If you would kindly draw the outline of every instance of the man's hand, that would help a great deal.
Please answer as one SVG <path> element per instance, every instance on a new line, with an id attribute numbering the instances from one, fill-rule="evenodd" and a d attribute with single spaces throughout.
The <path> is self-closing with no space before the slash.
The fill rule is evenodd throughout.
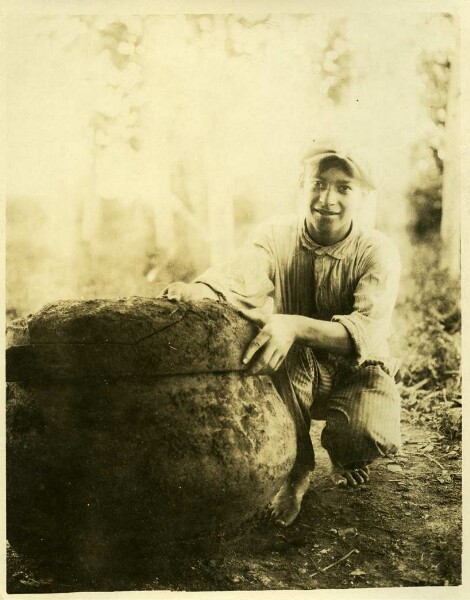
<path id="1" fill-rule="evenodd" d="M 241 314 L 262 328 L 260 332 L 252 341 L 248 347 L 242 360 L 246 364 L 252 361 L 249 370 L 251 374 L 268 374 L 274 372 L 280 367 L 292 345 L 296 339 L 296 316 L 277 314 L 269 316 L 264 316 L 256 311 L 240 311 Z"/>
<path id="2" fill-rule="evenodd" d="M 194 283 L 174 282 L 167 287 L 161 294 L 160 297 L 165 297 L 170 300 L 187 301 L 197 301 L 206 298 L 218 300 L 219 296 L 208 286 L 202 283 Z"/>

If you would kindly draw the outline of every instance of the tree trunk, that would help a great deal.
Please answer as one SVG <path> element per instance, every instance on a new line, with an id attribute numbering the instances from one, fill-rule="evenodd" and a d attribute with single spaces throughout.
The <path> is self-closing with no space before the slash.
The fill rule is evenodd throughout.
<path id="1" fill-rule="evenodd" d="M 441 257 L 441 267 L 448 269 L 450 276 L 457 279 L 460 275 L 460 228 L 461 224 L 460 211 L 461 194 L 460 171 L 460 73 L 459 47 L 457 48 L 454 60 L 451 67 L 445 136 L 445 150 L 443 180 L 441 234 L 443 245 Z"/>

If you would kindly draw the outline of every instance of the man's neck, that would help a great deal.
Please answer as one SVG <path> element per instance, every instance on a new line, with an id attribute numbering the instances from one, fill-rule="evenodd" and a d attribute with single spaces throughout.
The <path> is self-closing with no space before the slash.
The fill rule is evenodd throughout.
<path id="1" fill-rule="evenodd" d="M 309 236 L 313 242 L 319 245 L 324 246 L 331 246 L 336 244 L 344 240 L 348 237 L 351 232 L 353 227 L 353 223 L 351 222 L 350 226 L 346 229 L 344 233 L 339 232 L 338 234 L 333 237 L 327 232 L 323 233 L 315 230 L 311 231 L 306 222 L 306 230 Z"/>

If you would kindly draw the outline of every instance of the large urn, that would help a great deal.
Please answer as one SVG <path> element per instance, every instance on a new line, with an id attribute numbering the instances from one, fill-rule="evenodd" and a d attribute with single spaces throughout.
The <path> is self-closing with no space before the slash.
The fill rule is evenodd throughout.
<path id="1" fill-rule="evenodd" d="M 229 532 L 248 520 L 271 500 L 293 465 L 296 448 L 294 426 L 287 409 L 267 376 L 249 376 L 240 359 L 257 329 L 227 305 L 207 300 L 189 304 L 160 299 L 134 297 L 110 300 L 64 301 L 48 305 L 27 319 L 13 322 L 7 334 L 7 533 L 11 546 L 25 555 L 55 559 L 93 573 L 124 560 L 157 556 L 165 546 Z"/>

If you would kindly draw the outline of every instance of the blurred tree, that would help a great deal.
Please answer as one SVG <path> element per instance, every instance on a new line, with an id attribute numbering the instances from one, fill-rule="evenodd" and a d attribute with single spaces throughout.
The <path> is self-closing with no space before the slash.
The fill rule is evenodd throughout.
<path id="1" fill-rule="evenodd" d="M 322 90 L 324 94 L 336 104 L 346 101 L 351 81 L 351 73 L 352 59 L 350 43 L 347 36 L 347 19 L 344 17 L 331 19 L 329 23 L 329 29 L 325 44 L 322 50 L 322 55 L 320 61 L 320 66 L 322 81 Z"/>
<path id="2" fill-rule="evenodd" d="M 460 49 L 458 43 L 452 57 L 448 96 L 446 107 L 446 113 L 443 164 L 442 213 L 442 217 L 440 231 L 443 244 L 441 259 L 441 267 L 447 270 L 452 278 L 456 279 L 460 278 L 460 241 L 461 218 L 460 207 L 461 200 L 460 167 L 461 156 L 460 147 L 461 138 L 460 127 L 460 83 L 461 79 L 460 64 Z M 455 30 L 455 38 L 458 39 L 457 24 L 454 23 Z"/>
<path id="3" fill-rule="evenodd" d="M 138 153 L 140 146 L 140 111 L 145 99 L 142 89 L 143 78 L 139 51 L 143 41 L 144 25 L 143 18 L 139 16 L 113 16 L 105 15 L 95 16 L 83 15 L 79 18 L 87 25 L 91 42 L 94 46 L 95 56 L 91 64 L 90 80 L 93 86 L 94 96 L 94 104 L 90 122 L 92 137 L 94 163 L 95 197 L 84 205 L 84 217 L 82 223 L 82 240 L 89 242 L 99 233 L 101 225 L 100 205 L 103 199 L 118 199 L 130 203 L 139 195 L 136 191 L 136 176 L 138 172 Z"/>
<path id="4" fill-rule="evenodd" d="M 455 54 L 456 32 L 452 15 L 445 13 L 440 13 L 425 17 L 422 39 L 420 41 L 417 63 L 418 76 L 421 89 L 420 96 L 423 114 L 426 118 L 424 126 L 420 129 L 412 147 L 412 161 L 415 166 L 410 192 L 411 210 L 411 221 L 410 225 L 415 236 L 422 239 L 430 235 L 439 234 L 443 220 L 448 221 L 443 215 L 443 186 L 444 166 L 448 171 L 454 159 L 445 160 L 446 153 L 456 147 L 452 138 L 455 134 L 455 124 L 449 123 L 449 82 L 453 60 Z M 446 211 L 449 215 L 450 203 L 446 201 Z"/>

